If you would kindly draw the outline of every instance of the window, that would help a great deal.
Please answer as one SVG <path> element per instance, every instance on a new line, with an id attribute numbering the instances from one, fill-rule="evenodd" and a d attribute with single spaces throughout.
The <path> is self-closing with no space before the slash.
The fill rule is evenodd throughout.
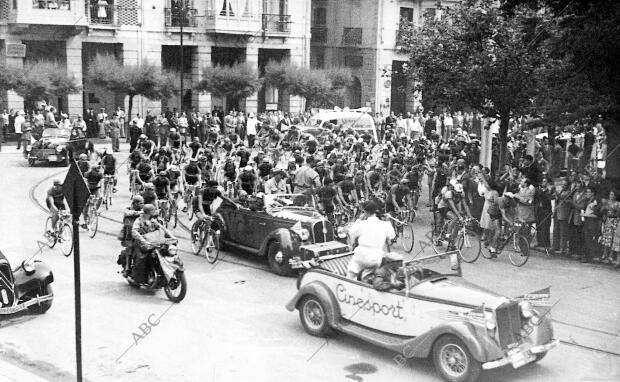
<path id="1" fill-rule="evenodd" d="M 362 28 L 346 28 L 345 26 L 343 33 L 343 43 L 349 45 L 361 45 L 362 43 Z"/>
<path id="2" fill-rule="evenodd" d="M 326 8 L 314 8 L 312 18 L 312 25 L 319 25 L 321 26 L 326 25 Z"/>
<path id="3" fill-rule="evenodd" d="M 311 64 L 313 68 L 317 68 L 320 69 L 325 67 L 325 54 L 324 49 L 315 49 L 317 48 L 311 50 Z"/>
<path id="4" fill-rule="evenodd" d="M 399 21 L 402 22 L 404 21 L 411 22 L 413 21 L 413 8 L 405 7 L 400 7 L 400 17 Z"/>
<path id="5" fill-rule="evenodd" d="M 354 68 L 358 68 L 363 66 L 363 57 L 361 56 L 356 56 L 350 55 L 352 56 L 346 56 L 344 57 L 345 61 L 344 60 L 346 68 L 347 67 Z"/>
<path id="6" fill-rule="evenodd" d="M 70 10 L 70 0 L 33 0 L 33 9 L 42 9 L 63 10 Z"/>

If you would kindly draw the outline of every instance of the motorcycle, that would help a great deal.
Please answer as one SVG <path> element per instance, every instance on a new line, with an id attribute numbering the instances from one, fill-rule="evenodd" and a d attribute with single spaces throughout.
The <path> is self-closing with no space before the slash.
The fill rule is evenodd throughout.
<path id="1" fill-rule="evenodd" d="M 146 282 L 142 283 L 136 282 L 131 276 L 131 269 L 126 272 L 120 272 L 131 286 L 138 288 L 143 288 L 149 290 L 157 290 L 163 288 L 166 295 L 170 301 L 177 303 L 183 300 L 186 294 L 187 288 L 187 282 L 185 277 L 183 264 L 178 254 L 177 243 L 178 239 L 162 238 L 157 237 L 149 241 L 152 245 L 144 252 L 148 252 L 146 260 L 147 266 L 147 273 Z M 124 252 L 119 255 L 118 264 L 122 265 L 125 264 L 125 258 L 126 254 Z"/>
<path id="2" fill-rule="evenodd" d="M 42 314 L 51 308 L 53 300 L 53 293 L 51 283 L 54 281 L 53 274 L 50 267 L 42 261 L 34 260 L 36 254 L 29 259 L 24 261 L 16 268 L 12 269 L 8 260 L 0 250 L 0 316 L 13 314 L 27 309 L 33 313 Z"/>

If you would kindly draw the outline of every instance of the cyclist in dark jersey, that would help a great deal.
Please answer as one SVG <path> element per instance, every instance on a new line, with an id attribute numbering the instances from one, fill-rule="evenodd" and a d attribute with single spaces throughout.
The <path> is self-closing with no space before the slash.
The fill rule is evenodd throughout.
<path id="1" fill-rule="evenodd" d="M 194 137 L 193 141 L 187 146 L 192 150 L 191 157 L 193 158 L 197 158 L 199 151 L 201 151 L 203 147 L 204 146 L 200 143 L 200 139 L 198 137 Z"/>
<path id="2" fill-rule="evenodd" d="M 103 175 L 113 175 L 113 192 L 117 191 L 116 187 L 117 183 L 116 168 L 116 164 L 117 162 L 115 157 L 111 153 L 107 153 L 107 149 L 105 147 L 102 153 L 102 157 L 100 163 L 103 168 Z"/>
<path id="3" fill-rule="evenodd" d="M 173 165 L 171 165 L 167 172 L 168 174 L 168 178 L 170 182 L 170 189 L 172 194 L 177 194 L 179 191 L 179 179 L 182 177 L 181 172 L 178 167 L 179 166 Z"/>
<path id="4" fill-rule="evenodd" d="M 201 171 L 199 167 L 198 168 L 198 163 L 196 158 L 191 158 L 189 164 L 186 165 L 183 170 L 183 178 L 184 184 L 191 185 L 199 185 L 201 180 Z"/>
<path id="5" fill-rule="evenodd" d="M 78 168 L 82 174 L 83 175 L 90 170 L 90 164 L 88 160 L 88 156 L 85 154 L 80 154 L 77 163 Z"/>
<path id="6" fill-rule="evenodd" d="M 176 149 L 180 149 L 181 145 L 181 135 L 177 132 L 176 128 L 170 128 L 168 137 L 171 143 L 171 146 Z"/>
<path id="7" fill-rule="evenodd" d="M 169 197 L 171 194 L 170 180 L 169 180 L 167 170 L 161 170 L 158 174 L 153 180 L 153 184 L 155 188 L 155 192 L 159 200 L 169 199 Z"/>
<path id="8" fill-rule="evenodd" d="M 64 193 L 62 189 L 62 182 L 58 179 L 53 181 L 53 185 L 47 192 L 46 200 L 46 204 L 52 218 L 52 227 L 55 227 L 57 222 L 59 218 L 59 211 L 67 209 L 66 206 Z"/>
<path id="9" fill-rule="evenodd" d="M 143 157 L 142 161 L 138 164 L 136 169 L 138 172 L 138 179 L 141 184 L 147 183 L 151 181 L 153 174 L 153 170 L 149 160 L 147 157 Z M 147 204 L 149 203 L 144 203 Z"/>
<path id="10" fill-rule="evenodd" d="M 338 200 L 343 207 L 350 207 L 350 205 L 357 205 L 358 199 L 355 190 L 355 184 L 353 180 L 352 174 L 346 174 L 345 179 L 336 184 L 336 188 L 338 195 Z"/>
<path id="11" fill-rule="evenodd" d="M 331 222 L 333 223 L 334 219 L 335 201 L 338 194 L 334 187 L 334 182 L 329 178 L 324 179 L 324 185 L 320 187 L 316 190 L 316 194 L 318 198 L 320 208 Z"/>
<path id="12" fill-rule="evenodd" d="M 103 174 L 99 165 L 95 165 L 88 171 L 84 174 L 84 178 L 88 186 L 91 197 L 95 197 L 99 196 L 99 192 L 101 185 L 101 181 L 103 178 Z M 90 200 L 83 209 L 83 214 L 84 222 L 88 221 L 89 206 Z M 98 211 L 100 205 L 102 201 L 100 199 L 95 207 Z M 82 228 L 87 228 L 85 222 L 82 226 Z"/>
<path id="13" fill-rule="evenodd" d="M 407 185 L 409 179 L 405 178 L 402 178 L 399 183 L 394 184 L 391 188 L 386 203 L 386 212 L 400 212 L 401 209 L 412 209 L 412 204 L 411 191 Z"/>
<path id="14" fill-rule="evenodd" d="M 200 189 L 198 193 L 198 196 L 193 198 L 192 203 L 192 207 L 196 216 L 197 220 L 192 228 L 192 232 L 196 232 L 199 224 L 206 218 L 211 216 L 211 203 L 217 198 L 222 196 L 220 191 L 218 188 L 218 183 L 215 181 L 208 181 L 206 186 Z"/>

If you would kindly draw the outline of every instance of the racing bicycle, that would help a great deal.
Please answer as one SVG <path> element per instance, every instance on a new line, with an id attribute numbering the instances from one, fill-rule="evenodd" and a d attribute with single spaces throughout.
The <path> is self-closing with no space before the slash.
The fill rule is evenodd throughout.
<path id="1" fill-rule="evenodd" d="M 504 228 L 506 232 L 499 237 L 495 254 L 492 253 L 489 248 L 487 243 L 483 246 L 482 253 L 483 257 L 490 259 L 495 258 L 502 253 L 507 253 L 510 263 L 515 266 L 518 267 L 525 265 L 529 258 L 530 248 L 529 241 L 527 237 L 521 234 L 525 223 L 515 222 L 512 226 Z"/>
<path id="2" fill-rule="evenodd" d="M 46 219 L 44 235 L 47 241 L 47 245 L 52 249 L 59 242 L 61 250 L 66 257 L 70 256 L 73 250 L 73 239 L 72 220 L 72 216 L 68 211 L 60 210 L 58 220 L 55 226 L 52 226 L 52 217 L 50 216 Z"/>
<path id="3" fill-rule="evenodd" d="M 194 223 L 191 234 L 191 243 L 193 252 L 196 256 L 203 255 L 206 257 L 208 262 L 212 264 L 217 260 L 220 250 L 219 231 L 214 230 L 212 226 L 213 220 L 211 217 L 207 217 L 199 222 Z"/>
<path id="4" fill-rule="evenodd" d="M 170 208 L 171 204 L 169 200 L 167 199 L 158 199 L 157 202 L 157 207 L 159 211 L 159 216 L 163 221 L 165 227 L 167 228 L 169 223 L 171 219 L 171 212 Z"/>
<path id="5" fill-rule="evenodd" d="M 94 238 L 97 232 L 98 226 L 99 207 L 102 203 L 102 197 L 100 196 L 91 194 L 85 205 L 86 213 L 86 218 L 85 223 L 89 238 Z"/>
<path id="6" fill-rule="evenodd" d="M 475 262 L 479 258 L 481 251 L 481 243 L 476 231 L 478 222 L 475 218 L 467 217 L 463 219 L 453 220 L 446 219 L 440 230 L 432 229 L 432 247 L 436 254 L 441 253 L 441 248 L 443 244 L 443 239 L 447 240 L 447 250 L 458 250 L 461 258 L 464 262 L 471 263 Z M 451 223 L 457 225 L 456 230 L 456 236 L 452 239 L 449 230 Z"/>
<path id="7" fill-rule="evenodd" d="M 403 249 L 403 250 L 409 253 L 413 250 L 414 244 L 414 233 L 410 223 L 411 215 L 411 211 L 407 209 L 401 209 L 398 213 L 397 218 L 391 215 L 391 213 L 386 213 L 384 216 L 389 220 L 393 227 L 396 234 L 395 238 L 392 240 L 392 244 L 399 242 Z"/>
<path id="8" fill-rule="evenodd" d="M 194 212 L 192 206 L 192 198 L 194 197 L 196 188 L 198 186 L 194 185 L 186 184 L 183 194 L 182 199 L 184 203 L 184 209 L 186 209 L 188 215 L 188 219 L 191 221 L 193 218 Z"/>
<path id="9" fill-rule="evenodd" d="M 112 175 L 104 175 L 103 196 L 103 204 L 105 204 L 106 211 L 107 211 L 112 204 L 112 197 L 114 185 L 114 176 Z"/>

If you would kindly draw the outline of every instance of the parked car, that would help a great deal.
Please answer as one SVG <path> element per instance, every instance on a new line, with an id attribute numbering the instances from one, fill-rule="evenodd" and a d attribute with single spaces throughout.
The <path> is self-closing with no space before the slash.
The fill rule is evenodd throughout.
<path id="1" fill-rule="evenodd" d="M 399 353 L 400 360 L 415 357 L 432 357 L 437 372 L 448 382 L 475 382 L 482 371 L 511 364 L 515 368 L 541 360 L 549 350 L 556 346 L 558 341 L 553 339 L 553 332 L 549 310 L 549 290 L 536 292 L 516 298 L 508 298 L 466 281 L 462 278 L 458 251 L 415 259 L 404 263 L 400 270 L 405 277 L 405 286 L 402 290 L 382 291 L 375 290 L 372 285 L 346 277 L 347 265 L 353 253 L 317 257 L 308 261 L 293 260 L 294 269 L 301 264 L 307 269 L 299 275 L 298 292 L 286 306 L 290 312 L 298 308 L 302 327 L 313 336 L 327 336 L 334 330 L 352 335 L 373 344 Z"/>
<path id="2" fill-rule="evenodd" d="M 266 257 L 273 272 L 280 275 L 289 275 L 293 273 L 288 261 L 294 256 L 299 256 L 301 246 L 314 243 L 331 243 L 332 249 L 331 253 L 348 251 L 348 246 L 335 239 L 346 240 L 346 233 L 341 230 L 335 230 L 332 224 L 316 210 L 311 197 L 308 201 L 302 194 L 272 194 L 264 196 L 264 206 L 254 202 L 245 204 L 237 200 L 225 198 L 216 211 L 215 216 L 214 228 L 219 231 L 220 248 L 232 247 L 248 251 Z"/>
<path id="3" fill-rule="evenodd" d="M 75 135 L 71 135 L 72 130 L 63 128 L 52 127 L 44 128 L 41 138 L 26 148 L 28 162 L 30 166 L 34 166 L 37 161 L 43 161 L 55 163 L 59 163 L 67 167 L 70 162 L 69 152 L 72 152 L 75 157 L 82 153 L 86 153 L 92 150 L 92 144 L 81 130 L 75 129 Z"/>

